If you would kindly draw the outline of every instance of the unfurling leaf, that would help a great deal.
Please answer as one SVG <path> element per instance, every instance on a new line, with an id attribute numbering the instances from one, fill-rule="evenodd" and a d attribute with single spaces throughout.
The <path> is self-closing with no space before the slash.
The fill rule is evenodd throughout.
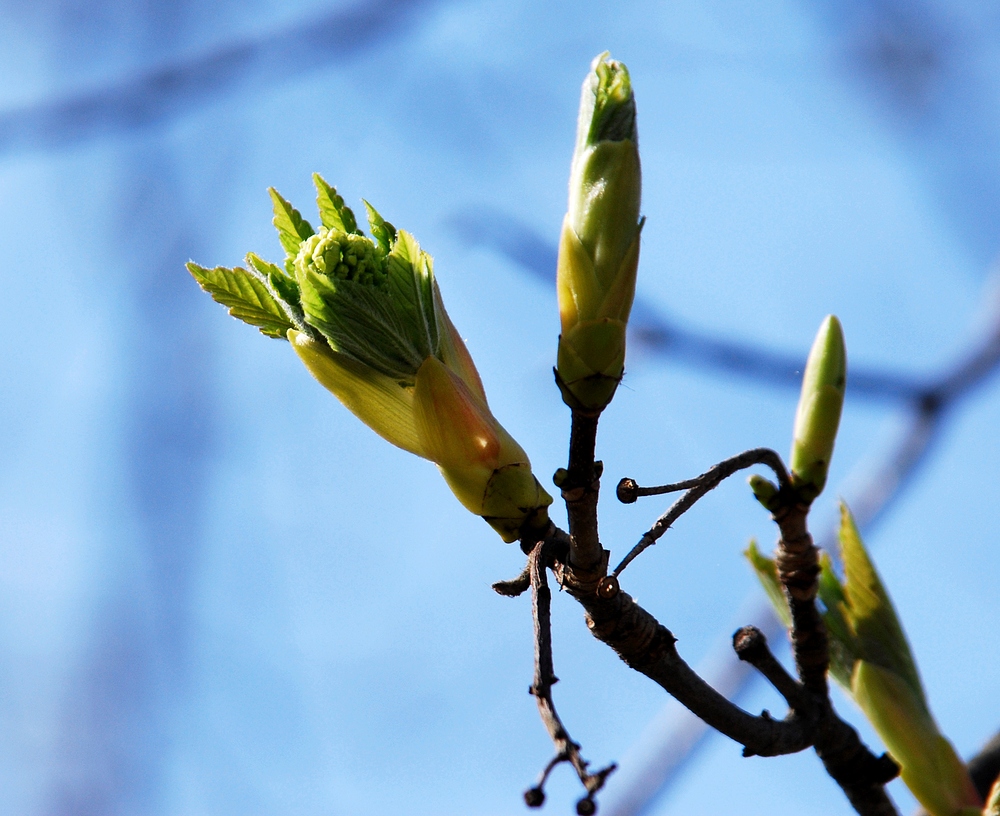
<path id="1" fill-rule="evenodd" d="M 783 589 L 780 583 L 775 562 L 772 558 L 766 556 L 759 550 L 756 540 L 751 540 L 748 547 L 744 554 L 751 565 L 767 596 L 779 618 L 786 627 L 790 627 L 792 623 L 790 609 Z"/>
<path id="2" fill-rule="evenodd" d="M 268 191 L 271 197 L 274 211 L 273 223 L 279 234 L 279 239 L 289 259 L 294 259 L 299 250 L 301 242 L 313 235 L 314 231 L 308 221 L 304 220 L 296 209 L 273 188 L 269 188 Z"/>
<path id="3" fill-rule="evenodd" d="M 359 233 L 355 216 L 352 210 L 344 204 L 344 200 L 337 192 L 335 188 L 328 184 L 318 173 L 313 173 L 313 181 L 317 191 L 317 204 L 323 226 L 330 230 L 335 230 L 347 233 Z"/>
<path id="4" fill-rule="evenodd" d="M 260 329 L 263 334 L 275 338 L 285 339 L 287 331 L 296 327 L 285 308 L 272 294 L 264 283 L 245 269 L 218 267 L 209 270 L 189 261 L 187 268 L 201 286 L 217 302 L 228 308 L 230 315 Z"/>

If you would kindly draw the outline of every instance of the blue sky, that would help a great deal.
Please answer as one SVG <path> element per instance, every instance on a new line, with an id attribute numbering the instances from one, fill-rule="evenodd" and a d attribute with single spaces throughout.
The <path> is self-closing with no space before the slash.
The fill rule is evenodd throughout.
<path id="1" fill-rule="evenodd" d="M 311 379 L 287 346 L 230 319 L 188 278 L 182 263 L 237 265 L 248 250 L 278 258 L 266 186 L 312 212 L 311 172 L 319 171 L 355 206 L 365 197 L 430 251 L 448 308 L 477 362 L 495 413 L 529 453 L 541 479 L 565 463 L 569 417 L 550 378 L 558 329 L 554 292 L 510 246 L 552 253 L 564 209 L 580 82 L 593 56 L 606 49 L 629 65 L 636 91 L 644 180 L 640 297 L 675 326 L 802 360 L 824 314 L 837 313 L 845 328 L 851 365 L 925 379 L 953 364 L 984 332 L 1000 218 L 998 20 L 988 4 L 774 3 L 751 11 L 737 3 L 537 3 L 485 0 L 394 2 L 63 2 L 0 5 L 0 274 L 14 297 L 3 331 L 0 470 L 0 810 L 22 814 L 511 814 L 551 751 L 530 697 L 531 629 L 528 601 L 498 598 L 489 583 L 518 573 L 523 556 L 460 508 L 430 464 L 383 444 Z M 952 409 L 922 468 L 867 537 L 915 648 L 935 715 L 962 754 L 969 754 L 1000 726 L 1000 674 L 988 634 L 1000 623 L 995 588 L 1000 394 L 990 380 Z M 683 479 L 746 447 L 788 448 L 796 391 L 657 352 L 634 341 L 624 384 L 602 422 L 598 453 L 606 464 L 601 534 L 614 555 L 623 554 L 666 505 L 616 505 L 610 487 L 624 474 L 645 483 Z M 751 536 L 769 544 L 775 532 L 739 478 L 707 499 L 626 573 L 623 585 L 676 634 L 683 656 L 697 666 L 754 614 L 760 593 L 740 554 Z M 589 636 L 573 601 L 555 597 L 556 704 L 590 760 L 623 762 L 603 801 L 613 813 L 642 758 L 639 737 L 668 704 L 665 695 Z M 851 812 L 813 755 L 746 761 L 726 738 L 711 738 L 646 814 L 754 813 Z M 909 416 L 895 401 L 848 398 L 829 488 L 812 515 L 818 538 L 832 523 L 836 500 L 892 450 Z M 547 812 L 570 813 L 576 785 L 565 768 L 554 776 Z M 775 696 L 755 685 L 743 705 L 782 710 Z M 892 789 L 904 811 L 913 805 L 896 783 Z"/>

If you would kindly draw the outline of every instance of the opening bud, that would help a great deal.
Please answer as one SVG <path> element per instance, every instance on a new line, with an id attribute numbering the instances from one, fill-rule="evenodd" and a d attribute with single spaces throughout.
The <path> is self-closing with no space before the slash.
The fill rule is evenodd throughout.
<path id="1" fill-rule="evenodd" d="M 548 521 L 546 508 L 553 501 L 534 477 L 526 454 L 492 415 L 474 362 L 444 308 L 430 257 L 411 235 L 389 224 L 365 202 L 373 239 L 364 235 L 342 197 L 319 176 L 315 176 L 322 226 L 316 231 L 273 189 L 274 222 L 287 255 L 283 269 L 251 254 L 247 269 L 206 269 L 190 263 L 189 269 L 203 287 L 232 314 L 273 337 L 285 337 L 311 373 L 355 415 L 393 445 L 435 462 L 463 506 L 487 520 L 507 542 L 515 540 L 523 528 L 542 528 Z"/>
<path id="2" fill-rule="evenodd" d="M 596 57 L 583 84 L 575 149 L 571 167 L 568 208 L 560 239 L 557 280 L 561 327 L 556 374 L 565 401 L 573 408 L 600 412 L 610 401 L 624 372 L 626 326 L 634 297 L 642 222 L 639 217 L 641 194 L 641 171 L 638 150 L 634 96 L 627 68 L 604 53 Z"/>

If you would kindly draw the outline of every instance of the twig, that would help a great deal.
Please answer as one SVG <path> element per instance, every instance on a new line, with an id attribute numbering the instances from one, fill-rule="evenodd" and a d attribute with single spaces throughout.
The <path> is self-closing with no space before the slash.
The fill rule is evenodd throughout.
<path id="1" fill-rule="evenodd" d="M 797 670 L 803 693 L 809 697 L 809 709 L 820 712 L 814 736 L 814 747 L 830 776 L 839 784 L 858 813 L 864 816 L 889 816 L 897 813 L 883 786 L 899 774 L 899 767 L 886 753 L 877 758 L 859 738 L 856 731 L 836 714 L 830 701 L 827 674 L 829 662 L 829 642 L 824 623 L 815 602 L 820 569 L 817 549 L 807 528 L 809 505 L 801 502 L 794 491 L 781 491 L 776 498 L 778 502 L 772 515 L 780 530 L 776 559 L 777 573 L 789 604 L 792 620 L 790 635 Z"/>
<path id="2" fill-rule="evenodd" d="M 784 698 L 790 707 L 803 713 L 809 709 L 811 701 L 803 686 L 787 672 L 774 656 L 767 644 L 766 636 L 755 626 L 744 626 L 733 635 L 733 648 L 740 660 L 747 662 L 760 672 Z"/>
<path id="3" fill-rule="evenodd" d="M 696 674 L 677 652 L 674 635 L 623 591 L 605 592 L 599 588 L 607 586 L 600 575 L 579 570 L 561 561 L 555 565 L 560 584 L 585 608 L 587 624 L 593 635 L 616 651 L 626 664 L 650 678 L 714 728 L 742 745 L 752 754 L 766 756 L 794 753 L 810 746 L 811 742 L 801 721 L 795 717 L 777 721 L 767 716 L 754 716 L 726 699 Z M 545 538 L 557 546 L 567 535 L 553 525 Z"/>
<path id="4" fill-rule="evenodd" d="M 255 38 L 235 39 L 195 58 L 177 60 L 127 74 L 103 87 L 0 113 L 0 155 L 68 146 L 119 133 L 168 122 L 253 85 L 276 82 L 361 53 L 406 30 L 416 11 L 431 4 L 428 0 L 381 0 L 362 4 L 352 4 L 323 15 L 313 15 L 289 27 L 277 29 Z"/>
<path id="5" fill-rule="evenodd" d="M 781 488 L 789 485 L 789 475 L 779 455 L 769 448 L 757 448 L 749 450 L 716 464 L 698 477 L 674 484 L 649 488 L 641 488 L 631 479 L 623 479 L 618 486 L 617 493 L 619 500 L 625 503 L 634 502 L 639 496 L 654 495 L 682 490 L 688 490 L 656 522 L 644 535 L 613 571 L 611 575 L 617 579 L 625 568 L 643 551 L 654 544 L 670 527 L 677 520 L 705 495 L 734 473 L 757 464 L 765 464 L 773 470 Z"/>
<path id="6" fill-rule="evenodd" d="M 544 801 L 543 785 L 552 769 L 562 761 L 572 765 L 587 792 L 586 796 L 577 803 L 577 812 L 583 816 L 597 812 L 594 796 L 603 786 L 608 775 L 615 770 L 616 765 L 612 764 L 593 774 L 587 771 L 588 763 L 581 757 L 579 744 L 573 741 L 558 716 L 551 695 L 551 687 L 556 681 L 552 658 L 550 617 L 551 595 L 546 576 L 546 568 L 550 562 L 552 547 L 548 541 L 539 541 L 529 556 L 528 567 L 533 594 L 532 605 L 535 639 L 535 666 L 534 681 L 530 689 L 535 698 L 542 721 L 557 750 L 555 758 L 548 764 L 537 785 L 525 793 L 525 801 L 530 806 L 539 807 Z"/>
<path id="7" fill-rule="evenodd" d="M 499 594 L 506 597 L 517 597 L 524 593 L 530 587 L 531 583 L 530 565 L 526 565 L 523 571 L 516 578 L 505 581 L 498 581 L 492 584 L 492 589 Z"/>
<path id="8" fill-rule="evenodd" d="M 596 437 L 599 416 L 573 409 L 568 467 L 556 473 L 556 484 L 560 487 L 567 509 L 570 538 L 569 560 L 578 568 L 589 571 L 603 568 L 604 553 L 599 540 L 597 512 L 602 464 L 595 460 Z"/>

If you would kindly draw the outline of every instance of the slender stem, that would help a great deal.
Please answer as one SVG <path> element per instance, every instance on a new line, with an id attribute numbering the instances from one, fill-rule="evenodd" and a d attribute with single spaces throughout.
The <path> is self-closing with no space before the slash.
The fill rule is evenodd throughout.
<path id="1" fill-rule="evenodd" d="M 566 564 L 556 565 L 560 583 L 585 609 L 587 624 L 593 635 L 616 651 L 626 664 L 650 678 L 714 728 L 744 746 L 747 753 L 767 756 L 794 753 L 812 745 L 802 722 L 794 717 L 784 721 L 750 714 L 728 700 L 705 682 L 677 653 L 674 636 L 625 592 L 599 593 L 600 578 Z M 567 534 L 553 527 L 548 537 L 554 541 Z"/>
<path id="2" fill-rule="evenodd" d="M 560 485 L 567 509 L 570 538 L 570 562 L 579 569 L 587 571 L 600 570 L 603 565 L 604 553 L 599 540 L 597 514 L 599 491 L 600 466 L 595 461 L 596 439 L 599 416 L 573 410 L 572 418 L 569 459 L 565 477 Z"/>
<path id="3" fill-rule="evenodd" d="M 791 708 L 801 713 L 808 711 L 812 707 L 812 700 L 802 685 L 790 675 L 774 656 L 769 647 L 764 633 L 752 626 L 744 626 L 733 635 L 733 647 L 739 659 L 748 662 L 762 674 L 782 696 Z"/>
<path id="4" fill-rule="evenodd" d="M 613 764 L 593 774 L 587 771 L 588 764 L 582 757 L 579 744 L 573 741 L 556 712 L 551 692 L 552 686 L 557 680 L 554 671 L 552 655 L 550 614 L 551 604 L 551 594 L 546 577 L 546 567 L 551 559 L 551 547 L 544 541 L 537 543 L 529 556 L 528 566 L 532 590 L 532 606 L 535 640 L 535 666 L 534 679 L 530 691 L 534 695 L 542 721 L 556 748 L 556 757 L 549 763 L 538 785 L 539 789 L 555 765 L 562 761 L 571 763 L 590 798 L 603 787 L 606 777 L 616 768 Z"/>
<path id="5" fill-rule="evenodd" d="M 619 483 L 617 493 L 620 500 L 625 503 L 631 503 L 639 496 L 654 495 L 686 489 L 685 493 L 671 506 L 641 538 L 615 569 L 612 574 L 616 577 L 643 551 L 654 544 L 677 520 L 709 492 L 734 473 L 757 464 L 765 464 L 773 470 L 781 487 L 787 487 L 790 478 L 780 456 L 770 449 L 756 448 L 744 452 L 718 463 L 696 478 L 669 485 L 642 489 L 632 479 L 624 479 Z"/>
<path id="6" fill-rule="evenodd" d="M 791 639 L 798 675 L 807 689 L 826 698 L 828 692 L 827 675 L 829 660 L 829 644 L 825 626 L 815 603 L 820 569 L 818 551 L 807 528 L 808 506 L 794 500 L 776 510 L 773 517 L 781 533 L 777 549 L 776 564 L 779 578 L 789 602 L 792 618 Z"/>

